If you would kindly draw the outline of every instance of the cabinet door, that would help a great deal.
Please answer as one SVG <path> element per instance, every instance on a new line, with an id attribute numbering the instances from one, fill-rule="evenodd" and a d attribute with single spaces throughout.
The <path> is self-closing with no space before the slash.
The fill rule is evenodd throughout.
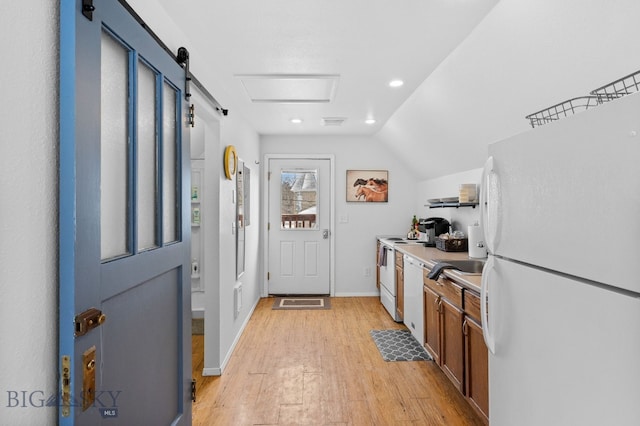
<path id="1" fill-rule="evenodd" d="M 442 336 L 441 343 L 441 365 L 443 370 L 461 392 L 464 392 L 463 384 L 464 372 L 464 355 L 463 320 L 464 315 L 462 310 L 452 304 L 447 299 L 441 298 L 441 332 Z"/>
<path id="2" fill-rule="evenodd" d="M 425 347 L 432 356 L 436 364 L 440 365 L 440 296 L 427 287 L 425 285 L 424 290 L 424 313 L 425 335 Z"/>
<path id="3" fill-rule="evenodd" d="M 396 304 L 397 308 L 396 309 L 400 321 L 404 321 L 404 279 L 403 268 L 396 265 L 395 269 L 396 285 L 396 295 L 397 299 Z"/>
<path id="4" fill-rule="evenodd" d="M 465 338 L 465 352 L 466 366 L 465 393 L 467 398 L 476 411 L 488 421 L 489 398 L 488 387 L 488 350 L 484 342 L 481 326 L 470 318 L 466 316 L 463 327 Z"/>

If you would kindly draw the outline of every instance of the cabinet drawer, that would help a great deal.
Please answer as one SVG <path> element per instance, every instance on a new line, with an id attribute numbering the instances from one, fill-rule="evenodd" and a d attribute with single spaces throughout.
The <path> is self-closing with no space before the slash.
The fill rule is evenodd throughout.
<path id="1" fill-rule="evenodd" d="M 432 290 L 450 301 L 451 303 L 460 308 L 463 306 L 463 288 L 443 275 L 440 276 L 437 281 L 429 279 L 427 276 L 429 271 L 424 269 L 423 280 L 424 284 Z"/>
<path id="2" fill-rule="evenodd" d="M 398 266 L 402 268 L 404 266 L 403 259 L 403 254 L 396 251 L 395 254 L 395 260 L 396 266 Z"/>
<path id="3" fill-rule="evenodd" d="M 464 310 L 466 314 L 472 318 L 477 322 L 480 323 L 481 319 L 480 309 L 480 297 L 475 293 L 468 290 L 464 290 Z"/>

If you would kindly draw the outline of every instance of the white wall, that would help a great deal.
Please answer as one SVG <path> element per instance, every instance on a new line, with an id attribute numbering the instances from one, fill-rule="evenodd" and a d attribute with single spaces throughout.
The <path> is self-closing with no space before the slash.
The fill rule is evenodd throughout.
<path id="1" fill-rule="evenodd" d="M 394 114 L 376 136 L 399 151 L 410 170 L 422 181 L 483 166 L 488 144 L 531 129 L 525 116 L 571 98 L 587 95 L 592 90 L 640 69 L 640 49 L 631 48 L 634 40 L 640 39 L 640 0 L 501 0 L 475 29 L 438 67 Z M 433 167 L 425 169 L 422 165 L 425 158 L 430 158 Z"/>
<path id="2" fill-rule="evenodd" d="M 219 187 L 219 213 L 218 234 L 219 271 L 215 278 L 208 275 L 205 293 L 207 298 L 205 312 L 205 361 L 204 374 L 209 375 L 221 374 L 243 329 L 260 297 L 259 226 L 259 196 L 260 186 L 259 155 L 259 139 L 257 133 L 244 122 L 241 117 L 235 116 L 231 110 L 228 116 L 220 120 L 220 143 L 218 147 L 207 148 L 207 162 L 209 182 L 217 180 Z M 225 179 L 222 164 L 226 145 L 234 145 L 239 156 L 251 170 L 251 224 L 245 228 L 245 271 L 238 281 L 236 278 L 235 237 L 231 227 L 235 220 L 236 206 L 233 201 L 236 181 Z M 242 284 L 242 311 L 236 316 L 234 310 L 234 287 L 239 280 Z"/>
<path id="3" fill-rule="evenodd" d="M 459 185 L 465 183 L 476 183 L 479 196 L 482 171 L 482 167 L 433 179 L 422 181 L 418 186 L 418 193 L 416 199 L 416 210 L 423 212 L 425 213 L 418 217 L 444 217 L 451 223 L 454 230 L 460 230 L 467 233 L 467 226 L 471 225 L 480 220 L 480 212 L 478 207 L 474 208 L 469 207 L 457 208 L 429 208 L 426 200 L 436 198 L 454 197 L 459 195 Z"/>
<path id="4" fill-rule="evenodd" d="M 314 154 L 329 153 L 335 155 L 336 194 L 335 207 L 336 229 L 331 233 L 335 239 L 336 250 L 335 257 L 336 273 L 335 296 L 377 295 L 378 291 L 375 285 L 375 259 L 376 235 L 387 234 L 405 234 L 409 231 L 413 214 L 417 214 L 414 201 L 417 184 L 396 155 L 383 145 L 371 138 L 365 137 L 338 137 L 261 136 L 261 154 Z M 347 169 L 378 170 L 389 170 L 389 203 L 368 203 L 346 202 L 346 173 Z M 347 223 L 340 223 L 340 218 L 349 218 Z M 365 276 L 364 272 L 367 267 L 371 276 Z"/>
<path id="5" fill-rule="evenodd" d="M 42 407 L 42 400 L 56 394 L 57 327 L 57 216 L 58 78 L 57 66 L 58 50 L 58 2 L 45 1 L 32 3 L 3 2 L 0 20 L 0 37 L 3 41 L 3 55 L 7 61 L 0 71 L 2 86 L 2 101 L 0 105 L 0 271 L 0 425 L 39 425 L 56 424 L 56 407 Z M 11 400 L 11 392 L 18 392 L 18 400 Z M 26 390 L 26 401 L 21 397 Z"/>

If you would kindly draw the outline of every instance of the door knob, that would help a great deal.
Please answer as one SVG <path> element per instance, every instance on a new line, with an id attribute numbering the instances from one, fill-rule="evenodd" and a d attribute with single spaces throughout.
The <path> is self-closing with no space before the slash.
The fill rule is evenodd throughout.
<path id="1" fill-rule="evenodd" d="M 329 231 L 328 229 L 324 229 L 322 233 L 323 239 L 328 239 L 329 235 Z"/>

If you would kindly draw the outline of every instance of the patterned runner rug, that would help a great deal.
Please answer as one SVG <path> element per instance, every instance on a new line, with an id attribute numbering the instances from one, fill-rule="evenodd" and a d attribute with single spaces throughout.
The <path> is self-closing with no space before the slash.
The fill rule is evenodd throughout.
<path id="1" fill-rule="evenodd" d="M 389 330 L 371 330 L 370 333 L 380 353 L 385 361 L 409 361 L 432 360 L 430 356 L 426 351 L 414 337 L 409 330 L 401 329 L 393 329 Z"/>

